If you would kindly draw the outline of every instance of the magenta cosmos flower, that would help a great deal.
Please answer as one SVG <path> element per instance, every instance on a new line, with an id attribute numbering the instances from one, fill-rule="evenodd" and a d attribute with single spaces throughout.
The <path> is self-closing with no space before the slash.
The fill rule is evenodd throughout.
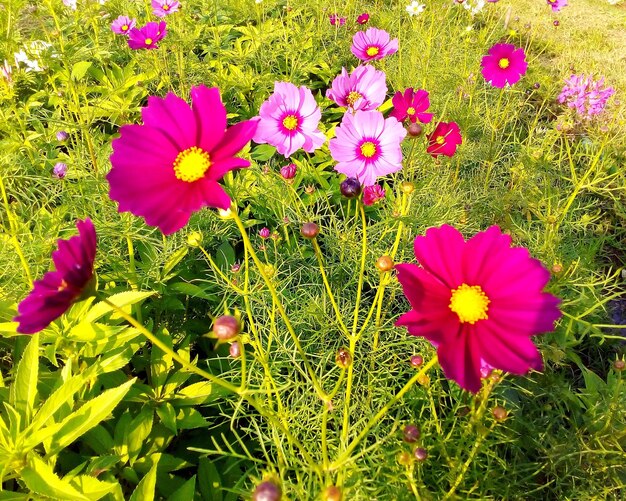
<path id="1" fill-rule="evenodd" d="M 497 44 L 490 48 L 487 55 L 483 57 L 481 62 L 482 70 L 482 74 L 486 81 L 495 87 L 502 88 L 506 85 L 512 85 L 519 81 L 522 76 L 526 73 L 528 65 L 525 60 L 525 54 L 522 48 L 516 49 L 514 45 L 510 44 Z"/>
<path id="2" fill-rule="evenodd" d="M 219 89 L 200 86 L 191 88 L 192 107 L 171 92 L 165 98 L 149 97 L 147 106 L 142 109 L 143 125 L 125 125 L 120 129 L 121 136 L 112 143 L 113 153 L 110 157 L 112 168 L 107 177 L 110 187 L 110 198 L 119 202 L 119 212 L 130 212 L 145 219 L 147 224 L 158 227 L 165 234 L 170 234 L 182 228 L 188 221 L 191 214 L 205 206 L 226 209 L 230 206 L 231 200 L 218 182 L 228 171 L 249 166 L 249 161 L 235 156 L 251 139 L 257 127 L 255 120 L 241 122 L 227 129 L 226 110 L 221 100 Z"/>
<path id="3" fill-rule="evenodd" d="M 397 92 L 392 99 L 392 103 L 395 109 L 389 115 L 401 122 L 408 118 L 413 124 L 418 120 L 423 123 L 430 123 L 433 117 L 432 113 L 426 113 L 426 110 L 430 107 L 429 94 L 427 91 L 423 90 L 414 91 L 414 88 L 408 88 L 403 92 Z"/>
<path id="4" fill-rule="evenodd" d="M 362 110 L 366 111 L 375 109 L 385 101 L 387 90 L 385 73 L 377 70 L 372 66 L 368 65 L 356 67 L 350 75 L 345 68 L 342 68 L 342 73 L 333 80 L 332 84 L 332 88 L 327 90 L 326 97 L 332 100 L 340 106 L 352 108 L 354 110 Z"/>
<path id="5" fill-rule="evenodd" d="M 369 14 L 367 13 L 362 13 L 362 14 L 358 16 L 356 22 L 361 25 L 367 24 L 370 18 Z"/>
<path id="6" fill-rule="evenodd" d="M 136 20 L 126 16 L 121 15 L 113 21 L 111 25 L 111 29 L 115 34 L 128 35 L 130 31 L 134 28 L 136 24 Z"/>
<path id="7" fill-rule="evenodd" d="M 131 49 L 157 49 L 158 47 L 157 43 L 163 39 L 167 33 L 166 24 L 165 20 L 160 22 L 149 22 L 144 26 L 140 28 L 132 28 L 129 32 L 128 44 Z"/>
<path id="8" fill-rule="evenodd" d="M 96 232 L 93 224 L 89 218 L 82 221 L 78 220 L 76 224 L 79 234 L 67 240 L 58 239 L 58 249 L 51 254 L 56 270 L 48 272 L 41 279 L 34 282 L 33 290 L 18 306 L 18 315 L 13 320 L 18 323 L 17 332 L 24 334 L 33 334 L 43 329 L 69 309 L 70 306 L 82 296 L 93 278 L 93 268 L 96 251 Z"/>
<path id="9" fill-rule="evenodd" d="M 530 336 L 553 330 L 555 321 L 560 318 L 559 299 L 542 291 L 551 276 L 538 260 L 531 258 L 526 248 L 510 248 L 511 237 L 503 234 L 496 225 L 466 241 L 458 230 L 448 225 L 427 230 L 425 236 L 418 236 L 414 243 L 415 256 L 421 266 L 410 264 L 396 264 L 399 280 L 412 309 L 398 319 L 395 326 L 406 326 L 410 335 L 424 337 L 436 346 L 440 364 L 447 378 L 454 380 L 464 389 L 477 393 L 481 385 L 481 367 L 492 367 L 519 375 L 526 374 L 530 368 L 542 370 L 541 355 L 531 341 Z"/>
<path id="10" fill-rule="evenodd" d="M 448 123 L 444 122 L 439 122 L 432 134 L 427 135 L 429 143 L 427 150 L 428 153 L 435 158 L 440 155 L 451 157 L 455 154 L 458 146 L 462 143 L 462 139 L 459 127 L 457 123 L 453 122 Z"/>
<path id="11" fill-rule="evenodd" d="M 159 17 L 164 17 L 170 14 L 174 13 L 178 11 L 180 5 L 178 0 L 152 0 L 151 4 L 153 9 L 153 14 Z"/>
<path id="12" fill-rule="evenodd" d="M 368 28 L 365 32 L 359 31 L 353 37 L 353 42 L 351 48 L 352 53 L 359 59 L 365 61 L 369 61 L 381 59 L 386 56 L 397 52 L 398 48 L 398 38 L 391 40 L 388 32 L 375 28 Z"/>
<path id="13" fill-rule="evenodd" d="M 336 137 L 331 140 L 329 146 L 332 157 L 339 163 L 334 167 L 337 171 L 353 178 L 357 178 L 362 185 L 367 186 L 373 185 L 377 178 L 397 171 L 401 169 L 402 156 L 401 143 L 407 133 L 406 129 L 393 117 L 385 119 L 379 111 L 363 111 L 359 110 L 354 113 L 345 113 L 340 126 L 336 128 Z"/>
<path id="14" fill-rule="evenodd" d="M 562 8 L 567 6 L 568 4 L 567 0 L 546 0 L 547 3 L 551 8 L 553 12 L 559 12 Z"/>
<path id="15" fill-rule="evenodd" d="M 321 116 L 321 112 L 310 90 L 304 86 L 299 87 L 287 82 L 276 82 L 273 94 L 262 104 L 259 112 L 260 118 L 259 125 L 253 140 L 258 143 L 266 143 L 276 147 L 277 151 L 284 156 L 288 157 L 301 148 L 310 153 L 322 146 L 326 139 L 325 135 L 319 131 L 318 126 Z"/>

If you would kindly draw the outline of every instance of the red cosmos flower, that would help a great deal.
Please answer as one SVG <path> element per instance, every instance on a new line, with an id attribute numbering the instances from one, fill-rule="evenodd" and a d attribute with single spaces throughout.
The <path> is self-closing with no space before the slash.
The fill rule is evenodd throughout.
<path id="1" fill-rule="evenodd" d="M 226 110 L 221 100 L 219 89 L 200 86 L 191 88 L 191 107 L 181 98 L 169 92 L 165 98 L 149 97 L 147 106 L 142 109 L 143 125 L 125 125 L 120 129 L 121 137 L 113 141 L 112 168 L 107 176 L 110 187 L 110 198 L 119 202 L 119 212 L 128 211 L 145 219 L 147 224 L 158 227 L 165 234 L 171 234 L 186 225 L 192 213 L 206 206 L 224 209 L 230 208 L 231 199 L 218 182 L 227 172 L 250 165 L 250 161 L 234 156 L 252 139 L 258 125 L 256 120 L 241 122 L 227 129 Z"/>
<path id="2" fill-rule="evenodd" d="M 368 13 L 363 13 L 357 17 L 357 23 L 361 25 L 367 24 L 369 20 L 370 17 Z"/>
<path id="3" fill-rule="evenodd" d="M 435 158 L 440 155 L 451 157 L 455 154 L 458 145 L 462 144 L 462 139 L 459 127 L 455 122 L 445 123 L 447 122 L 440 122 L 432 133 L 427 136 L 429 143 L 427 150 L 428 153 Z"/>
<path id="4" fill-rule="evenodd" d="M 553 330 L 555 321 L 560 318 L 559 299 L 543 290 L 551 275 L 538 260 L 531 258 L 526 248 L 510 248 L 511 238 L 494 225 L 466 241 L 458 230 L 447 225 L 438 228 L 429 228 L 424 236 L 417 236 L 414 245 L 415 255 L 421 266 L 410 264 L 396 264 L 399 281 L 412 308 L 398 319 L 395 326 L 406 326 L 410 335 L 424 337 L 437 347 L 439 361 L 446 377 L 455 381 L 464 389 L 477 393 L 481 386 L 481 368 L 488 367 L 496 368 L 519 375 L 526 374 L 530 368 L 542 370 L 541 355 L 530 340 L 531 336 Z"/>
<path id="5" fill-rule="evenodd" d="M 33 334 L 43 329 L 69 309 L 71 305 L 79 299 L 92 280 L 97 241 L 95 228 L 91 220 L 88 218 L 83 221 L 77 221 L 76 226 L 80 235 L 74 236 L 67 240 L 58 239 L 58 249 L 52 253 L 52 259 L 57 270 L 48 272 L 41 279 L 34 282 L 33 290 L 18 306 L 18 315 L 13 320 L 18 323 L 17 332 L 24 334 Z"/>
<path id="6" fill-rule="evenodd" d="M 434 114 L 424 112 L 430 107 L 429 96 L 429 92 L 420 89 L 416 91 L 412 88 L 408 88 L 403 92 L 397 92 L 392 99 L 394 108 L 390 115 L 396 118 L 399 122 L 403 122 L 407 117 L 413 124 L 418 120 L 423 123 L 430 123 Z"/>
<path id="7" fill-rule="evenodd" d="M 526 72 L 528 66 L 525 60 L 525 53 L 522 48 L 516 49 L 514 45 L 508 44 L 497 44 L 489 49 L 488 54 L 482 58 L 481 64 L 483 77 L 493 86 L 498 88 L 502 88 L 506 85 L 512 85 L 519 81 Z"/>

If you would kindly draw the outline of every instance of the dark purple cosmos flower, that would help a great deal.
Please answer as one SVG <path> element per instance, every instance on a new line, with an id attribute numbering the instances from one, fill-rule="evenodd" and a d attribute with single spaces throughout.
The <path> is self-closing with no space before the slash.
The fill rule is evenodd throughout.
<path id="1" fill-rule="evenodd" d="M 166 24 L 165 20 L 160 22 L 148 22 L 144 27 L 131 29 L 129 33 L 128 44 L 130 48 L 135 50 L 142 49 L 154 49 L 158 48 L 157 43 L 165 37 L 167 33 Z"/>
<path id="2" fill-rule="evenodd" d="M 83 221 L 78 220 L 76 224 L 79 234 L 67 240 L 58 239 L 58 249 L 51 254 L 57 271 L 47 272 L 42 279 L 35 281 L 33 289 L 30 293 L 18 306 L 18 315 L 13 320 L 18 323 L 17 332 L 24 334 L 32 334 L 40 331 L 68 310 L 71 305 L 80 298 L 93 277 L 93 267 L 96 251 L 96 234 L 93 222 L 88 218 Z"/>

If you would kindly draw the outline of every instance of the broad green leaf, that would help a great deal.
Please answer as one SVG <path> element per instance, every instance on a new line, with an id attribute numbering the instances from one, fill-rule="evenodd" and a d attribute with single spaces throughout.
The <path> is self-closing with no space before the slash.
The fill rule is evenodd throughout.
<path id="1" fill-rule="evenodd" d="M 176 415 L 176 411 L 172 405 L 168 402 L 165 402 L 157 407 L 156 411 L 163 425 L 170 430 L 175 434 L 177 433 Z"/>
<path id="2" fill-rule="evenodd" d="M 95 501 L 100 499 L 114 490 L 118 484 L 114 482 L 101 481 L 89 475 L 80 475 L 73 478 L 70 482 L 74 487 L 91 500 Z"/>
<path id="3" fill-rule="evenodd" d="M 39 335 L 35 334 L 31 338 L 18 365 L 15 380 L 11 388 L 10 402 L 23 418 L 23 425 L 28 425 L 32 416 L 37 389 L 39 358 Z"/>
<path id="4" fill-rule="evenodd" d="M 85 403 L 82 407 L 65 418 L 62 423 L 62 427 L 52 436 L 50 442 L 46 447 L 48 455 L 55 455 L 87 431 L 94 427 L 107 417 L 122 399 L 134 384 L 135 378 L 118 387 L 107 390 L 97 397 Z"/>
<path id="5" fill-rule="evenodd" d="M 150 370 L 151 384 L 160 396 L 161 392 L 161 389 L 167 379 L 168 373 L 173 366 L 172 357 L 171 355 L 163 352 L 160 348 L 153 345 L 150 356 Z M 166 328 L 154 334 L 155 336 L 171 349 L 173 346 L 173 341 Z"/>
<path id="6" fill-rule="evenodd" d="M 116 366 L 119 362 L 126 366 L 120 359 L 128 356 L 128 351 L 132 351 L 130 357 L 144 344 L 144 340 L 139 331 L 132 327 L 127 327 L 119 333 L 117 335 L 85 344 L 81 351 L 81 355 L 88 358 L 92 358 L 104 353 L 108 354 L 117 349 L 116 355 L 118 359 Z M 106 362 L 102 361 L 100 363 L 104 366 Z"/>
<path id="7" fill-rule="evenodd" d="M 188 480 L 178 489 L 167 498 L 167 501 L 189 501 L 194 499 L 196 479 L 195 475 Z"/>
<path id="8" fill-rule="evenodd" d="M 0 491 L 0 501 L 28 501 L 32 499 L 30 495 L 31 494 L 17 493 L 5 491 Z M 193 498 L 188 498 L 191 499 Z"/>
<path id="9" fill-rule="evenodd" d="M 89 501 L 89 498 L 83 495 L 68 482 L 59 478 L 48 464 L 35 455 L 31 455 L 28 466 L 21 471 L 21 478 L 29 490 L 36 494 L 66 501 Z"/>
<path id="10" fill-rule="evenodd" d="M 171 273 L 174 268 L 187 254 L 189 249 L 186 245 L 173 253 L 167 260 L 164 265 L 161 276 L 162 280 L 166 281 L 173 276 Z"/>
<path id="11" fill-rule="evenodd" d="M 86 443 L 90 447 L 97 453 L 101 455 L 108 454 L 110 453 L 114 446 L 113 439 L 105 427 L 98 425 L 83 434 L 82 442 Z"/>
<path id="12" fill-rule="evenodd" d="M 154 463 L 146 475 L 141 480 L 128 501 L 154 501 L 158 462 L 159 464 L 160 455 L 156 454 Z"/>
<path id="13" fill-rule="evenodd" d="M 181 389 L 176 395 L 176 405 L 182 405 L 184 401 L 184 405 L 194 405 L 201 404 L 214 399 L 219 396 L 219 393 L 215 393 L 213 384 L 207 381 L 194 383 Z"/>
<path id="14" fill-rule="evenodd" d="M 152 429 L 154 417 L 154 413 L 152 408 L 144 407 L 139 414 L 132 421 L 130 425 L 127 437 L 128 452 L 129 454 L 131 467 L 140 454 L 143 446 Z"/>
<path id="15" fill-rule="evenodd" d="M 138 291 L 126 291 L 109 297 L 108 300 L 119 308 L 123 309 L 133 305 L 155 294 L 155 292 L 148 291 L 144 292 Z M 85 322 L 94 322 L 115 309 L 102 301 L 93 306 L 85 318 Z"/>
<path id="16" fill-rule="evenodd" d="M 214 296 L 208 293 L 202 288 L 197 285 L 191 283 L 183 282 L 176 282 L 169 285 L 167 289 L 169 291 L 194 297 L 198 297 L 204 299 L 212 299 Z"/>
<path id="17" fill-rule="evenodd" d="M 203 457 L 199 459 L 198 474 L 199 488 L 203 501 L 222 501 L 223 497 L 220 488 L 222 484 L 221 479 L 217 470 L 213 463 L 207 457 Z"/>
<path id="18" fill-rule="evenodd" d="M 67 335 L 68 339 L 72 341 L 83 342 L 91 342 L 109 338 L 118 334 L 126 329 L 126 326 L 112 326 L 95 322 L 83 321 L 74 326 Z"/>
<path id="19" fill-rule="evenodd" d="M 83 78 L 91 66 L 92 63 L 88 61 L 81 61 L 74 64 L 72 68 L 71 75 L 72 80 L 79 80 Z"/>

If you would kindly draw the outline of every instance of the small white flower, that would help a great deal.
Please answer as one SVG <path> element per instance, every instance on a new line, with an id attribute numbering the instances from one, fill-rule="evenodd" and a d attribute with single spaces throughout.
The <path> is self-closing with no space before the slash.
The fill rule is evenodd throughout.
<path id="1" fill-rule="evenodd" d="M 418 1 L 414 0 L 410 4 L 406 6 L 406 10 L 410 16 L 413 16 L 418 15 L 423 12 L 425 8 L 425 4 L 420 4 Z"/>
<path id="2" fill-rule="evenodd" d="M 64 5 L 67 7 L 68 7 L 73 10 L 76 10 L 77 8 L 77 0 L 62 0 Z"/>
<path id="3" fill-rule="evenodd" d="M 471 0 L 467 0 L 462 4 L 465 9 L 470 11 L 471 15 L 473 16 L 482 11 L 486 4 L 486 0 L 477 0 L 469 1 Z"/>
<path id="4" fill-rule="evenodd" d="M 34 71 L 39 72 L 44 70 L 40 67 L 38 61 L 33 59 L 31 60 L 24 50 L 20 50 L 20 51 L 14 54 L 14 56 L 16 67 L 19 67 L 20 63 L 23 63 L 26 67 L 25 72 Z"/>
<path id="5" fill-rule="evenodd" d="M 255 0 L 256 5 L 257 4 L 261 4 L 263 0 Z"/>

